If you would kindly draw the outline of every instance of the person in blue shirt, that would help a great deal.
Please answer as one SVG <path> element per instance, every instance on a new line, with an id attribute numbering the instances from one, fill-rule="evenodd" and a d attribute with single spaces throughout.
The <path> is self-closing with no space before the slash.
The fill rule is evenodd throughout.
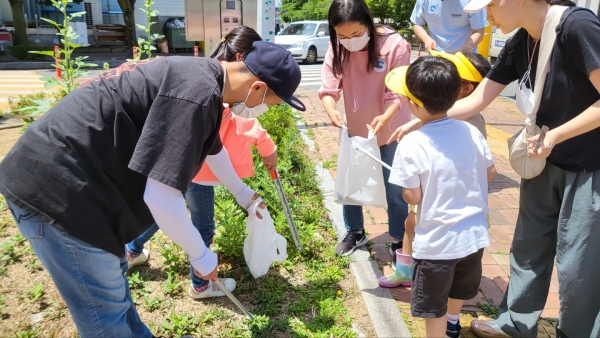
<path id="1" fill-rule="evenodd" d="M 424 42 L 426 50 L 436 50 L 448 53 L 454 53 L 459 51 L 464 53 L 471 52 L 477 52 L 478 45 L 484 37 L 484 30 L 487 24 L 485 11 L 471 14 L 465 12 L 463 8 L 468 4 L 469 0 L 417 0 L 410 19 L 414 25 L 413 28 L 415 33 L 420 40 Z M 425 29 L 426 24 L 429 29 L 429 35 Z"/>

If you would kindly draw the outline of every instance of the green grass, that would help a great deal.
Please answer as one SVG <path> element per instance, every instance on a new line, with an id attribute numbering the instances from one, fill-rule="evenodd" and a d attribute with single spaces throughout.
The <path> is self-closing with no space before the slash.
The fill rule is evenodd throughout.
<path id="1" fill-rule="evenodd" d="M 495 317 L 498 315 L 498 306 L 491 304 L 490 305 L 490 300 L 487 300 L 487 303 L 485 303 L 477 302 L 477 305 L 482 311 L 486 316 Z"/>

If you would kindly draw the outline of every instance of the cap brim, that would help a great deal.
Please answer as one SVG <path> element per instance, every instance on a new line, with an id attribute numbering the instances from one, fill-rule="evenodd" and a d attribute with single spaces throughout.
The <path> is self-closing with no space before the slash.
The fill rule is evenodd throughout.
<path id="1" fill-rule="evenodd" d="M 306 111 L 306 107 L 305 106 L 299 99 L 294 96 L 289 97 L 291 98 L 282 98 L 285 102 L 294 108 L 298 110 L 303 112 Z"/>
<path id="2" fill-rule="evenodd" d="M 423 106 L 423 103 L 413 95 L 410 92 L 406 86 L 406 77 L 409 66 L 402 66 L 392 70 L 386 75 L 385 82 L 386 86 L 392 91 L 400 95 L 404 96 L 408 98 L 414 102 L 419 106 Z"/>
<path id="3" fill-rule="evenodd" d="M 466 12 L 471 14 L 476 13 L 480 11 L 486 7 L 491 1 L 492 0 L 472 0 L 462 9 Z"/>
<path id="4" fill-rule="evenodd" d="M 455 54 L 453 54 L 431 50 L 429 53 L 433 56 L 440 57 L 444 58 L 452 62 L 457 68 L 459 75 L 461 79 L 473 82 L 481 82 L 482 78 L 478 71 L 466 57 L 462 53 L 458 52 Z"/>
<path id="5" fill-rule="evenodd" d="M 405 82 L 406 74 L 409 66 L 402 66 L 392 70 L 386 75 L 385 82 L 386 86 L 392 91 L 398 94 L 409 97 L 408 91 L 405 86 Z"/>

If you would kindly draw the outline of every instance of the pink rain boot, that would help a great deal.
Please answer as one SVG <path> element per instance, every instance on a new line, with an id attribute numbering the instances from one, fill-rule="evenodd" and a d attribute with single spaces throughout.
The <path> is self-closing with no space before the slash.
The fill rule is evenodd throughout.
<path id="1" fill-rule="evenodd" d="M 396 252 L 396 270 L 391 274 L 387 276 L 383 276 L 378 278 L 378 282 L 381 287 L 392 288 L 399 286 L 411 286 L 411 282 L 413 273 L 413 269 L 412 265 L 413 261 L 412 256 L 402 254 L 402 249 L 398 249 Z"/>

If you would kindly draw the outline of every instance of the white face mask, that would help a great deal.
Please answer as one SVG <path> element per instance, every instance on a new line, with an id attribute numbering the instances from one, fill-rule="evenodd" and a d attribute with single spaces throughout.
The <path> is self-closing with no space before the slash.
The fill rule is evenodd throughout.
<path id="1" fill-rule="evenodd" d="M 515 94 L 516 101 L 517 107 L 521 113 L 528 116 L 532 114 L 535 104 L 535 99 L 530 80 L 530 74 L 529 69 L 525 74 L 523 78 L 518 84 L 518 89 Z M 529 89 L 526 85 L 526 81 L 529 85 Z"/>
<path id="2" fill-rule="evenodd" d="M 269 108 L 264 102 L 266 96 L 267 88 L 264 94 L 262 103 L 254 107 L 247 107 L 246 102 L 253 88 L 251 88 L 244 102 L 239 103 L 235 103 L 232 108 L 233 113 L 238 116 L 245 118 L 255 118 L 261 115 L 266 112 Z"/>
<path id="3" fill-rule="evenodd" d="M 366 30 L 364 34 L 362 35 L 363 36 L 346 39 L 339 39 L 340 44 L 342 44 L 345 48 L 351 52 L 359 51 L 361 50 L 366 46 L 370 39 L 370 37 L 368 34 L 368 30 Z"/>

